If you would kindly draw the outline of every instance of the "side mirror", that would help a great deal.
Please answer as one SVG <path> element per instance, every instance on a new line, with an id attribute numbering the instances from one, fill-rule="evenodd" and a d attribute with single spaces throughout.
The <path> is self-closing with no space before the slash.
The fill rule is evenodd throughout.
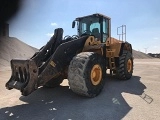
<path id="1" fill-rule="evenodd" d="M 72 24 L 72 28 L 75 28 L 75 21 L 73 21 Z"/>

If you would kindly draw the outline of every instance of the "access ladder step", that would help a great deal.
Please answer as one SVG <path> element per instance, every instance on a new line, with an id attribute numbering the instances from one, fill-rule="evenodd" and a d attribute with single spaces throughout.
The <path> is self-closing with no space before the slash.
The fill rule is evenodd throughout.
<path id="1" fill-rule="evenodd" d="M 113 70 L 115 70 L 116 66 L 115 65 L 115 61 L 114 57 L 110 57 L 109 60 L 110 69 Z"/>

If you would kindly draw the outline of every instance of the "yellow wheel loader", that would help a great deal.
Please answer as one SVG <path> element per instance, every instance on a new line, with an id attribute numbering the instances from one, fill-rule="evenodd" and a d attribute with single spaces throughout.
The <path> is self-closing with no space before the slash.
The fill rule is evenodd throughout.
<path id="1" fill-rule="evenodd" d="M 26 96 L 30 94 L 41 86 L 50 87 L 55 87 L 61 84 L 64 79 L 68 79 L 70 88 L 73 92 L 84 96 L 91 97 L 95 97 L 100 93 L 103 88 L 106 77 L 106 72 L 108 68 L 111 75 L 116 75 L 118 79 L 123 80 L 127 80 L 132 77 L 133 69 L 133 63 L 132 48 L 131 44 L 125 41 L 115 39 L 111 37 L 111 19 L 104 15 L 97 13 L 90 15 L 76 18 L 71 25 L 73 29 L 77 23 L 77 35 L 70 36 L 66 36 L 62 39 L 63 33 L 63 29 L 61 28 L 55 29 L 54 34 L 50 39 L 46 45 L 44 46 L 29 59 L 24 60 L 14 59 L 11 60 L 11 64 L 12 74 L 10 80 L 6 84 L 6 88 L 10 90 L 14 88 L 21 91 L 22 95 Z M 118 35 L 122 35 L 126 34 L 122 28 L 122 34 L 118 33 Z"/>

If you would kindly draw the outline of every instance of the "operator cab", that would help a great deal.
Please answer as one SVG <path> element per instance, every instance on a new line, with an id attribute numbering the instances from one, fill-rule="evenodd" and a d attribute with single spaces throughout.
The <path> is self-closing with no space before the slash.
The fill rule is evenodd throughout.
<path id="1" fill-rule="evenodd" d="M 102 43 L 106 42 L 107 38 L 110 37 L 110 18 L 104 15 L 97 13 L 92 15 L 81 17 L 76 18 L 76 20 L 74 20 L 72 24 L 72 28 L 76 27 L 75 26 L 75 22 L 77 22 L 77 31 L 78 36 L 92 35 L 99 40 L 101 40 Z"/>

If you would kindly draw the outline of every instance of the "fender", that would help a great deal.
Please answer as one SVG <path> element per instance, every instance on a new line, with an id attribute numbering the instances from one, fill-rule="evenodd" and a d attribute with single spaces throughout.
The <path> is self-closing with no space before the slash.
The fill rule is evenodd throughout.
<path id="1" fill-rule="evenodd" d="M 122 54 L 124 49 L 125 50 L 130 51 L 132 55 L 132 45 L 130 43 L 126 42 L 121 44 L 121 48 L 119 54 L 120 57 Z"/>

